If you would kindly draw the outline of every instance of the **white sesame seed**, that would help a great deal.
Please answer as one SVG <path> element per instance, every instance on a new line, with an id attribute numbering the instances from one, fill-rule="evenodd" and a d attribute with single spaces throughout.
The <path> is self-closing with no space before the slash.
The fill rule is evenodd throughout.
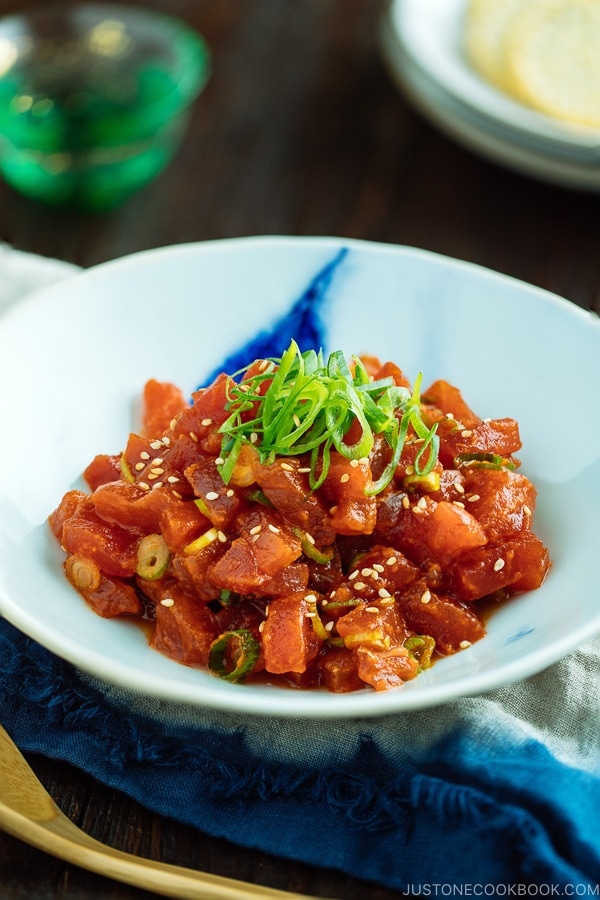
<path id="1" fill-rule="evenodd" d="M 150 443 L 150 447 L 156 450 L 161 448 L 163 443 L 159 440 L 155 440 Z"/>
<path id="2" fill-rule="evenodd" d="M 364 582 L 358 581 L 354 583 L 354 586 L 355 590 L 360 591 L 366 588 L 366 584 Z"/>
<path id="3" fill-rule="evenodd" d="M 426 509 L 427 505 L 426 499 L 423 497 L 421 497 L 418 502 L 417 505 L 420 509 Z"/>
<path id="4" fill-rule="evenodd" d="M 153 459 L 153 465 L 156 466 L 160 466 L 162 465 L 164 461 L 162 457 L 157 457 Z"/>
<path id="5" fill-rule="evenodd" d="M 191 431 L 190 430 L 189 436 L 194 442 L 198 442 L 198 437 L 196 433 Z"/>
<path id="6" fill-rule="evenodd" d="M 451 419 L 451 420 L 455 418 L 454 414 L 452 412 L 448 412 L 444 415 L 446 415 L 446 418 Z"/>
<path id="7" fill-rule="evenodd" d="M 252 443 L 256 443 L 258 440 L 258 435 L 256 432 L 252 432 L 250 435 L 250 442 Z"/>
<path id="8" fill-rule="evenodd" d="M 294 414 L 293 417 L 293 421 L 297 428 L 298 427 L 302 424 L 301 423 L 299 416 L 296 414 Z"/>
<path id="9" fill-rule="evenodd" d="M 142 451 L 140 454 L 140 458 L 144 460 L 149 460 L 150 458 L 150 454 L 146 451 Z"/>
<path id="10" fill-rule="evenodd" d="M 386 588 L 383 587 L 379 589 L 378 594 L 381 598 L 388 598 L 391 596 L 390 593 Z"/>
<path id="11" fill-rule="evenodd" d="M 305 534 L 306 539 L 310 544 L 314 546 L 315 544 L 315 540 L 313 536 L 307 532 Z"/>
<path id="12" fill-rule="evenodd" d="M 340 482 L 342 483 L 346 483 L 350 480 L 350 476 L 348 473 L 344 473 L 340 478 Z"/>
<path id="13" fill-rule="evenodd" d="M 308 602 L 312 603 L 316 603 L 317 602 L 317 598 L 315 594 L 310 593 L 305 595 L 304 599 Z"/>
<path id="14" fill-rule="evenodd" d="M 378 580 L 379 576 L 379 572 L 374 568 L 371 573 L 371 576 L 373 580 Z"/>
<path id="15" fill-rule="evenodd" d="M 306 611 L 303 615 L 307 618 L 312 618 L 316 617 L 317 613 L 314 611 Z"/>
<path id="16" fill-rule="evenodd" d="M 376 564 L 373 564 L 373 568 L 376 572 L 381 573 L 385 572 L 384 571 L 384 566 L 378 563 L 374 563 Z"/>
<path id="17" fill-rule="evenodd" d="M 176 499 L 182 499 L 182 494 L 179 492 L 173 489 L 172 494 Z"/>
<path id="18" fill-rule="evenodd" d="M 259 524 L 250 529 L 249 533 L 252 535 L 258 534 L 262 530 L 262 526 L 263 525 Z"/>
<path id="19" fill-rule="evenodd" d="M 412 508 L 412 512 L 417 516 L 422 515 L 424 514 L 424 510 L 417 505 Z"/>
<path id="20" fill-rule="evenodd" d="M 170 421 L 170 425 L 169 426 L 171 430 L 174 430 L 177 424 L 177 420 L 178 419 L 174 418 Z"/>
<path id="21" fill-rule="evenodd" d="M 167 477 L 167 479 L 168 483 L 173 484 L 178 483 L 180 480 L 177 476 L 171 475 Z"/>
<path id="22" fill-rule="evenodd" d="M 354 468 L 357 468 L 359 465 L 359 461 L 356 459 L 352 459 L 350 462 L 350 466 Z"/>
<path id="23" fill-rule="evenodd" d="M 226 492 L 226 496 L 229 498 L 233 497 L 235 492 L 234 491 L 234 490 L 230 488 Z"/>
<path id="24" fill-rule="evenodd" d="M 219 494 L 214 491 L 210 491 L 205 494 L 205 499 L 212 501 L 216 500 L 219 498 Z"/>
<path id="25" fill-rule="evenodd" d="M 280 468 L 286 471 L 294 472 L 293 471 L 293 466 L 286 462 L 282 462 L 281 464 L 280 462 Z"/>
<path id="26" fill-rule="evenodd" d="M 367 567 L 366 567 L 362 569 L 361 570 L 360 574 L 366 577 L 372 575 L 372 569 Z"/>
<path id="27" fill-rule="evenodd" d="M 139 463 L 136 463 L 135 468 L 136 471 L 140 471 L 144 469 L 145 467 L 145 463 L 141 462 L 137 462 Z"/>
<path id="28" fill-rule="evenodd" d="M 268 527 L 270 531 L 276 534 L 280 533 L 280 529 L 276 526 L 271 523 L 269 523 Z"/>
<path id="29" fill-rule="evenodd" d="M 413 465 L 407 465 L 405 469 L 405 474 L 410 476 L 414 474 L 415 470 Z"/>
<path id="30" fill-rule="evenodd" d="M 523 508 L 523 513 L 528 516 L 531 516 L 532 512 L 529 506 L 528 505 L 524 505 Z"/>
<path id="31" fill-rule="evenodd" d="M 431 592 L 427 589 L 422 594 L 420 599 L 421 603 L 426 604 L 430 603 L 431 597 Z"/>
<path id="32" fill-rule="evenodd" d="M 212 425 L 213 421 L 211 418 L 203 418 L 201 422 L 202 426 L 207 427 L 211 425 Z"/>
<path id="33" fill-rule="evenodd" d="M 267 359 L 263 359 L 260 364 L 258 368 L 258 371 L 262 373 L 262 371 L 263 373 L 269 364 L 269 363 Z"/>
<path id="34" fill-rule="evenodd" d="M 164 474 L 164 468 L 160 467 L 154 467 L 150 470 L 152 474 L 152 475 L 157 476 Z"/>
<path id="35" fill-rule="evenodd" d="M 159 476 L 160 475 L 156 474 L 151 471 L 147 476 L 148 480 L 156 480 Z"/>
<path id="36" fill-rule="evenodd" d="M 225 461 L 223 458 L 219 457 L 218 456 L 215 460 L 215 465 L 219 466 L 223 465 Z"/>
<path id="37" fill-rule="evenodd" d="M 472 436 L 472 430 L 468 429 L 463 429 L 461 432 L 461 437 L 466 438 L 468 438 Z"/>
<path id="38" fill-rule="evenodd" d="M 264 629 L 266 623 L 265 621 L 261 621 L 261 622 L 258 629 L 260 633 L 262 633 Z"/>
<path id="39" fill-rule="evenodd" d="M 297 470 L 298 473 L 302 473 L 304 474 L 312 472 L 310 467 L 299 467 Z"/>
<path id="40" fill-rule="evenodd" d="M 456 481 L 452 483 L 455 489 L 459 494 L 463 494 L 465 493 L 465 489 L 463 485 L 459 482 Z"/>
<path id="41" fill-rule="evenodd" d="M 324 625 L 325 630 L 328 632 L 332 631 L 335 622 L 331 621 Z"/>
<path id="42" fill-rule="evenodd" d="M 482 420 L 483 422 L 483 423 L 487 424 L 491 423 L 492 419 L 489 417 L 487 417 Z"/>
<path id="43" fill-rule="evenodd" d="M 338 505 L 333 505 L 335 506 L 330 507 L 329 511 L 330 515 L 335 515 L 338 509 Z"/>
<path id="44" fill-rule="evenodd" d="M 504 568 L 505 564 L 505 560 L 501 558 L 500 558 L 495 561 L 494 566 L 494 571 L 499 571 Z"/>
<path id="45" fill-rule="evenodd" d="M 173 606 L 175 601 L 171 598 L 165 598 L 160 601 L 161 605 L 165 607 L 171 607 Z"/>
<path id="46" fill-rule="evenodd" d="M 255 534 L 254 534 L 251 539 L 252 543 L 256 543 L 259 539 L 261 535 L 260 536 L 260 532 L 259 532 Z"/>
<path id="47" fill-rule="evenodd" d="M 363 457 L 359 459 L 359 464 L 364 465 L 366 465 L 370 462 L 369 461 L 368 457 Z"/>
<path id="48" fill-rule="evenodd" d="M 353 580 L 354 579 L 358 576 L 359 572 L 358 570 L 354 570 L 348 575 L 349 580 Z"/>
<path id="49" fill-rule="evenodd" d="M 480 499 L 480 495 L 477 494 L 473 494 L 467 498 L 468 502 L 475 502 L 479 500 Z"/>
<path id="50" fill-rule="evenodd" d="M 374 607 L 370 606 L 365 608 L 365 611 L 371 613 L 377 613 L 380 611 L 378 607 Z"/>
<path id="51" fill-rule="evenodd" d="M 164 436 L 162 440 L 164 445 L 168 448 L 169 447 L 171 442 L 169 437 L 168 436 Z"/>
<path id="52" fill-rule="evenodd" d="M 465 504 L 460 501 L 455 500 L 451 503 L 455 506 L 463 509 L 465 508 Z"/>
<path id="53" fill-rule="evenodd" d="M 465 649 L 471 646 L 472 644 L 473 643 L 467 640 L 464 640 L 460 642 L 459 646 L 461 649 Z"/>
<path id="54" fill-rule="evenodd" d="M 402 498 L 402 506 L 405 510 L 410 508 L 410 501 L 408 497 L 409 496 L 404 495 Z"/>
<path id="55" fill-rule="evenodd" d="M 225 534 L 221 531 L 217 531 L 217 537 L 219 541 L 219 542 L 223 543 L 227 542 L 227 538 Z"/>
<path id="56" fill-rule="evenodd" d="M 159 489 L 163 487 L 163 482 L 161 481 L 157 481 L 152 487 L 153 490 L 155 490 Z"/>
<path id="57" fill-rule="evenodd" d="M 386 561 L 386 565 L 391 566 L 395 565 L 397 562 L 397 557 L 393 556 L 390 556 Z"/>

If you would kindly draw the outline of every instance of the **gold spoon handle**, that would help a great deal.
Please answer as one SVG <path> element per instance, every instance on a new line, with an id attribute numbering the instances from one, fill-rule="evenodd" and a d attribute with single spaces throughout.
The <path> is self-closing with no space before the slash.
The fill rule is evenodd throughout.
<path id="1" fill-rule="evenodd" d="M 164 896 L 188 900 L 289 900 L 312 900 L 306 895 L 284 891 L 142 858 L 113 848 L 96 840 L 77 827 L 55 804 L 5 731 L 0 725 L 0 828 L 15 837 L 50 854 L 93 872 Z"/>
<path id="2" fill-rule="evenodd" d="M 95 841 L 74 826 L 72 835 L 60 834 L 59 819 L 53 822 L 54 827 L 34 822 L 0 804 L 0 826 L 8 833 L 43 851 L 83 868 L 112 879 L 168 897 L 179 898 L 183 900 L 270 900 L 310 900 L 307 895 L 299 894 L 251 884 L 222 876 L 200 872 L 131 855 Z"/>

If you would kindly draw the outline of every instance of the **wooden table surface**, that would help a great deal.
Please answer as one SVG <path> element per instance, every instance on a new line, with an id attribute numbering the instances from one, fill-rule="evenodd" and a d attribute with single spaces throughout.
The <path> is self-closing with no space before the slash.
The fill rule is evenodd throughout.
<path id="1" fill-rule="evenodd" d="M 187 139 L 173 164 L 159 179 L 114 212 L 94 215 L 40 206 L 0 184 L 0 238 L 17 248 L 89 266 L 147 248 L 176 243 L 260 234 L 333 235 L 411 245 L 480 264 L 561 294 L 583 307 L 600 311 L 600 210 L 597 196 L 551 186 L 502 169 L 448 140 L 412 109 L 393 84 L 379 55 L 378 30 L 385 3 L 380 0 L 147 0 L 146 5 L 181 16 L 203 33 L 213 53 L 213 76 L 196 106 Z M 346 900 L 390 900 L 400 893 L 360 883 L 341 874 L 283 861 L 217 840 L 157 816 L 112 790 L 107 790 L 73 768 L 33 757 L 29 760 L 60 806 L 79 824 L 99 839 L 135 853 L 277 887 Z M 12 900 L 112 898 L 131 900 L 149 895 L 76 869 L 0 834 L 0 897 Z M 0 2 L 0 14 L 34 6 L 34 2 Z"/>

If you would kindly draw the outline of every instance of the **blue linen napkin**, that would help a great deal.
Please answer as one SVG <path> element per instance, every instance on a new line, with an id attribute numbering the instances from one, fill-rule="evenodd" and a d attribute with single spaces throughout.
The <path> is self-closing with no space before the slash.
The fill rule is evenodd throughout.
<path id="1" fill-rule="evenodd" d="M 157 812 L 233 842 L 287 858 L 331 868 L 411 894 L 437 895 L 474 894 L 596 896 L 600 893 L 599 637 L 533 678 L 480 696 L 463 698 L 433 708 L 370 719 L 318 721 L 245 715 L 173 704 L 110 685 L 69 665 L 0 619 L 0 720 L 22 750 L 66 760 Z M 318 309 L 343 254 L 339 254 L 312 282 L 292 310 L 294 334 L 302 347 L 319 345 L 322 335 Z M 245 354 L 280 353 L 291 320 L 287 317 L 225 364 L 230 370 L 246 363 Z"/>

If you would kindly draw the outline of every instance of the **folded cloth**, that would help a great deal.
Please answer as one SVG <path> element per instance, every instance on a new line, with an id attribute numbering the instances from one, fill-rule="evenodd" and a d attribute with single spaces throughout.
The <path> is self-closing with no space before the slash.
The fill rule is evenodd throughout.
<path id="1" fill-rule="evenodd" d="M 58 658 L 0 619 L 0 720 L 23 750 L 70 762 L 157 812 L 243 846 L 326 867 L 412 894 L 519 894 L 598 895 L 600 888 L 599 637 L 534 677 L 480 696 L 461 698 L 437 707 L 376 718 L 332 721 L 248 716 L 159 700 L 108 684 Z M 336 261 L 319 275 L 294 310 L 296 331 L 310 342 L 318 338 L 318 323 L 311 319 L 307 299 L 325 291 Z M 13 256 L 3 249 L 0 253 L 0 285 L 8 284 L 2 273 L 11 269 Z M 257 338 L 264 349 L 273 335 Z"/>
<path id="2" fill-rule="evenodd" d="M 34 255 L 16 250 L 5 244 L 0 243 L 0 312 L 6 309 L 14 302 L 34 291 L 50 285 L 77 272 L 78 267 L 70 263 Z"/>

